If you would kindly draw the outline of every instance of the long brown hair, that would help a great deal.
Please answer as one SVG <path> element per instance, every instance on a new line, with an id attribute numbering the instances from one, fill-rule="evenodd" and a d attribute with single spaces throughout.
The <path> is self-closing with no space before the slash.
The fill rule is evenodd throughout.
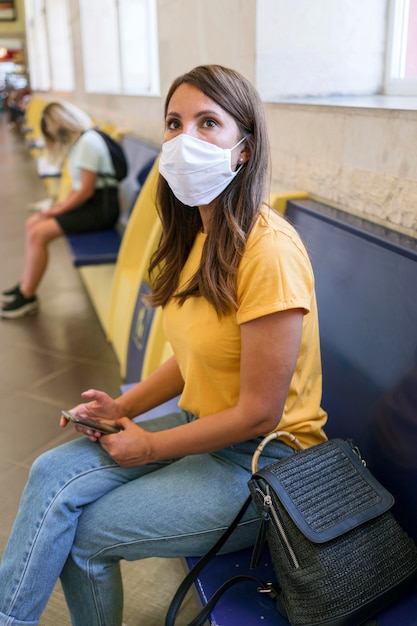
<path id="1" fill-rule="evenodd" d="M 171 86 L 165 101 L 165 117 L 172 96 L 178 87 L 185 83 L 195 86 L 233 117 L 250 151 L 250 157 L 232 181 L 216 200 L 216 208 L 203 250 L 200 267 L 184 289 L 176 294 L 180 272 L 189 254 L 197 233 L 201 230 L 202 224 L 199 212 L 176 199 L 164 178 L 159 176 L 157 198 L 158 210 L 162 223 L 162 235 L 160 243 L 150 262 L 149 271 L 153 280 L 151 301 L 153 305 L 165 305 L 174 294 L 180 305 L 190 296 L 203 296 L 212 304 L 219 316 L 226 314 L 231 308 L 237 306 L 236 287 L 237 269 L 243 253 L 247 239 L 264 199 L 265 185 L 269 168 L 269 149 L 263 105 L 257 92 L 250 82 L 236 71 L 217 65 L 207 65 L 198 67 L 176 79 Z"/>

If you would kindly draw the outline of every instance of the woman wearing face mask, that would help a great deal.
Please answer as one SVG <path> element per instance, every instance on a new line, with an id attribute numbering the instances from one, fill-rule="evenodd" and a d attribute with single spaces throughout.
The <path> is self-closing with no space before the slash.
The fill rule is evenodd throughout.
<path id="1" fill-rule="evenodd" d="M 20 282 L 15 286 L 2 292 L 0 298 L 3 302 L 1 318 L 15 318 L 38 312 L 39 305 L 36 292 L 47 267 L 48 261 L 48 246 L 51 241 L 63 235 L 113 228 L 119 219 L 118 184 L 109 151 L 102 137 L 92 129 L 92 121 L 85 113 L 69 103 L 50 102 L 42 111 L 41 126 L 48 160 L 61 168 L 67 156 L 72 180 L 72 189 L 64 200 L 54 204 L 50 209 L 37 212 L 28 219 L 25 226 L 25 258 Z"/>
<path id="2" fill-rule="evenodd" d="M 101 435 L 97 430 L 77 428 L 87 436 L 43 454 L 34 464 L 0 570 L 0 624 L 36 625 L 56 580 L 60 575 L 73 623 L 77 626 L 118 626 L 122 620 L 122 588 L 119 560 L 204 554 L 226 528 L 247 497 L 252 455 L 262 436 L 276 429 L 292 431 L 307 447 L 326 439 L 322 429 L 327 416 L 320 407 L 321 379 L 318 329 L 313 276 L 305 249 L 291 226 L 263 203 L 268 164 L 268 147 L 263 109 L 256 91 L 240 74 L 219 66 L 202 66 L 177 79 L 168 92 L 158 194 L 158 203 L 163 226 L 162 240 L 152 260 L 153 304 L 164 306 L 164 325 L 175 355 L 134 388 L 115 400 L 95 389 L 82 393 L 86 402 L 72 409 L 80 417 L 112 419 L 123 430 L 113 435 Z M 253 544 L 258 526 L 258 514 L 250 507 L 226 548 L 231 551 Z M 176 396 L 181 393 L 180 411 L 137 425 L 131 418 Z M 292 447 L 280 440 L 269 445 L 259 464 L 263 465 L 293 453 Z"/>

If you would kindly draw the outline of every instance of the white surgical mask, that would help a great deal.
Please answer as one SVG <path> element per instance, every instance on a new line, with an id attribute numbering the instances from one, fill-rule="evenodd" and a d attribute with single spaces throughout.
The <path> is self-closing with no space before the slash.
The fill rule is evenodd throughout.
<path id="1" fill-rule="evenodd" d="M 159 164 L 159 172 L 164 177 L 176 198 L 186 205 L 191 206 L 196 206 L 209 204 L 213 200 L 226 188 L 239 171 L 232 171 L 231 160 L 232 150 L 245 140 L 244 136 L 233 148 L 225 149 L 183 133 L 173 139 L 163 143 L 161 158 Z"/>

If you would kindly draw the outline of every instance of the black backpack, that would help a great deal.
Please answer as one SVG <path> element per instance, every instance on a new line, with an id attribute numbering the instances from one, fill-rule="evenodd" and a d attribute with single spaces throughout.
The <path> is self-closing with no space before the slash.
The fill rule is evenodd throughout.
<path id="1" fill-rule="evenodd" d="M 96 128 L 96 132 L 102 137 L 105 142 L 110 153 L 111 158 L 115 172 L 115 177 L 119 182 L 123 180 L 127 176 L 128 172 L 128 167 L 126 157 L 123 149 L 120 143 L 115 140 L 109 135 L 105 132 Z"/>

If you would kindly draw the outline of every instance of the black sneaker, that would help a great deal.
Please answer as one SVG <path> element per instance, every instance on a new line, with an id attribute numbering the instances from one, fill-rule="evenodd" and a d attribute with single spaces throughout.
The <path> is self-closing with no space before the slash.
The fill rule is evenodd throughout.
<path id="1" fill-rule="evenodd" d="M 17 296 L 21 293 L 20 290 L 20 285 L 18 284 L 12 288 L 9 289 L 2 292 L 1 292 L 0 296 L 0 300 L 3 302 L 7 303 L 9 302 L 13 302 Z"/>
<path id="2" fill-rule="evenodd" d="M 1 318 L 8 318 L 12 319 L 35 313 L 38 311 L 39 307 L 38 298 L 34 296 L 27 298 L 20 291 L 13 301 L 4 305 L 1 310 Z"/>

